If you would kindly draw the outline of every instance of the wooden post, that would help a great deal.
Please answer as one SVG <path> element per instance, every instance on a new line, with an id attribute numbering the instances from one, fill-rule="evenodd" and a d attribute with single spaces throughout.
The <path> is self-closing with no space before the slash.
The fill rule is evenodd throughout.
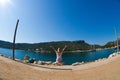
<path id="1" fill-rule="evenodd" d="M 15 43 L 17 30 L 19 21 L 19 20 L 18 18 L 16 25 L 14 35 L 12 48 L 12 59 L 15 60 L 15 54 L 14 56 L 15 48 Z"/>

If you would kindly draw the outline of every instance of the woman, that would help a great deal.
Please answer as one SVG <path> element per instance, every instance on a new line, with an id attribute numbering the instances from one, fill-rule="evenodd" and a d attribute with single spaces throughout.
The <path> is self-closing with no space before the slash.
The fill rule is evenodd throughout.
<path id="1" fill-rule="evenodd" d="M 67 46 L 65 44 L 65 46 L 62 50 L 61 52 L 59 47 L 57 50 L 52 46 L 49 46 L 55 51 L 56 55 L 57 59 L 56 57 L 56 63 L 62 63 L 62 55 Z"/>
<path id="2" fill-rule="evenodd" d="M 29 55 L 25 55 L 24 57 L 24 61 L 27 62 L 29 62 L 29 57 L 30 59 Z"/>

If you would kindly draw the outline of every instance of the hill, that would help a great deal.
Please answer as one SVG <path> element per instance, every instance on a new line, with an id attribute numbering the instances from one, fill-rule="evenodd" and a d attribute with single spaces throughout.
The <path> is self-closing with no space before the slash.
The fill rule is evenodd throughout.
<path id="1" fill-rule="evenodd" d="M 3 48 L 10 48 L 8 49 L 12 48 L 12 43 L 10 42 L 0 40 L 0 47 Z"/>
<path id="2" fill-rule="evenodd" d="M 49 51 L 54 51 L 48 46 L 52 46 L 51 45 L 55 47 L 57 50 L 58 47 L 62 49 L 65 45 L 68 45 L 68 47 L 66 51 L 70 51 L 83 50 L 89 50 L 93 48 L 90 46 L 93 46 L 87 43 L 83 40 L 79 40 L 77 41 L 61 41 L 51 42 L 37 43 L 30 44 L 28 43 L 17 43 L 15 46 L 16 49 L 24 50 L 28 50 L 29 49 L 31 51 L 39 51 L 37 52 L 42 51 L 44 52 Z M 12 43 L 11 42 L 1 41 L 0 39 L 0 47 L 3 48 L 10 48 L 11 50 L 12 46 Z M 99 48 L 102 46 L 98 45 L 94 45 L 95 48 Z"/>
<path id="3" fill-rule="evenodd" d="M 111 47 L 115 47 L 117 44 L 117 42 L 115 41 L 111 41 L 107 43 L 102 47 L 110 48 Z M 119 39 L 118 44 L 120 44 L 120 40 Z"/>

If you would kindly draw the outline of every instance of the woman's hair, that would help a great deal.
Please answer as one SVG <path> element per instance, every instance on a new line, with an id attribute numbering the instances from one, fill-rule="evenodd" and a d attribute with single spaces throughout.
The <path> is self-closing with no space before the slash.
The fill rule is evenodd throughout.
<path id="1" fill-rule="evenodd" d="M 60 48 L 59 49 L 58 47 L 57 52 L 60 52 Z"/>

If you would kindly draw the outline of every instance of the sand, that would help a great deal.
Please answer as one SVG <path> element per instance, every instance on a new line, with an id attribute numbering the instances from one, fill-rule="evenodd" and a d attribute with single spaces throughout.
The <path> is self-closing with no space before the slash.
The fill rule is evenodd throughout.
<path id="1" fill-rule="evenodd" d="M 120 80 L 120 55 L 116 56 L 112 58 L 107 59 L 94 62 L 89 63 L 76 66 L 66 66 L 68 65 L 64 66 L 41 66 L 37 67 L 28 65 L 18 62 L 12 60 L 4 57 L 0 56 L 0 80 Z M 69 70 L 64 70 L 67 69 Z"/>

